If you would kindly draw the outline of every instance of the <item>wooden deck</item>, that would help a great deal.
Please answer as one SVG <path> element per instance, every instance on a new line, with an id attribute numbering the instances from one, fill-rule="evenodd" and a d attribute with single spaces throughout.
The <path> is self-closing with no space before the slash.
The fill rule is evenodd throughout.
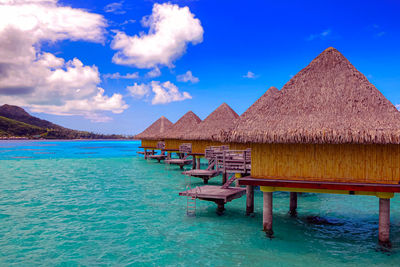
<path id="1" fill-rule="evenodd" d="M 192 164 L 192 159 L 169 159 L 164 162 L 168 164 L 183 165 L 187 165 Z"/>
<path id="2" fill-rule="evenodd" d="M 332 182 L 314 181 L 294 180 L 274 179 L 274 177 L 268 178 L 256 178 L 248 176 L 239 179 L 239 184 L 242 185 L 263 186 L 276 187 L 301 188 L 310 189 L 343 190 L 352 192 L 356 191 L 375 192 L 385 192 L 400 193 L 400 184 L 383 184 L 361 183 L 350 183 Z"/>
<path id="3" fill-rule="evenodd" d="M 148 156 L 148 158 L 157 160 L 159 163 L 161 160 L 165 160 L 167 157 L 167 156 L 163 154 L 159 154 L 157 155 L 152 155 Z"/>
<path id="4" fill-rule="evenodd" d="M 222 172 L 215 170 L 197 169 L 193 169 L 188 171 L 182 172 L 182 174 L 186 175 L 203 179 L 204 183 L 207 184 L 208 182 L 208 180 L 221 174 Z"/>
<path id="5" fill-rule="evenodd" d="M 190 190 L 178 193 L 181 196 L 190 196 L 195 197 L 202 200 L 211 201 L 224 204 L 238 198 L 242 197 L 246 192 L 246 188 L 236 187 L 221 188 L 221 186 L 204 185 L 204 186 L 194 188 Z"/>

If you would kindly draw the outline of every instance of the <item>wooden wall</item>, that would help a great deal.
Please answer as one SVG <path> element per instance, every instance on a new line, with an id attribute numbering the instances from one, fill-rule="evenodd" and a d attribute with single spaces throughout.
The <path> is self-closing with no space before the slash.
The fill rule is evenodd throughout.
<path id="1" fill-rule="evenodd" d="M 156 148 L 157 146 L 157 142 L 158 144 L 159 140 L 141 140 L 141 146 L 146 147 L 152 147 Z"/>
<path id="2" fill-rule="evenodd" d="M 166 139 L 165 142 L 165 148 L 168 149 L 174 149 L 179 150 L 179 148 L 180 144 L 184 143 L 184 141 L 172 139 Z"/>
<path id="3" fill-rule="evenodd" d="M 332 145 L 326 144 L 322 145 L 306 144 L 252 144 L 252 176 L 258 178 L 274 177 L 276 179 L 308 180 L 315 181 L 350 182 L 377 183 L 398 184 L 400 180 L 400 145 L 358 145 L 354 144 L 350 145 Z"/>

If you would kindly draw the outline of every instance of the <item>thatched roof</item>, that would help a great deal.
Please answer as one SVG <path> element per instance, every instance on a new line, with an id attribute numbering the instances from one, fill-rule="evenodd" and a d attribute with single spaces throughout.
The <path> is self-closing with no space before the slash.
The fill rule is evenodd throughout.
<path id="1" fill-rule="evenodd" d="M 223 103 L 205 119 L 201 122 L 193 129 L 189 133 L 181 134 L 179 139 L 188 140 L 212 140 L 216 138 L 219 134 L 222 129 L 228 128 L 235 123 L 239 116 L 236 112 L 225 103 Z"/>
<path id="2" fill-rule="evenodd" d="M 236 122 L 229 127 L 221 130 L 219 135 L 216 140 L 224 142 L 229 141 L 229 137 L 231 132 L 236 126 L 239 123 L 243 124 L 248 120 L 252 121 L 252 118 L 258 114 L 263 114 L 267 110 L 271 108 L 275 104 L 273 104 L 279 96 L 281 92 L 277 88 L 272 86 L 255 102 L 242 114 Z"/>
<path id="3" fill-rule="evenodd" d="M 191 111 L 189 111 L 183 116 L 174 124 L 172 126 L 169 130 L 159 136 L 163 138 L 164 139 L 178 139 L 181 135 L 189 132 L 193 130 L 201 121 L 201 120 L 196 114 Z"/>
<path id="4" fill-rule="evenodd" d="M 319 144 L 324 143 L 339 144 L 346 143 L 369 144 L 400 144 L 400 114 L 391 102 L 384 97 L 340 52 L 333 48 L 328 48 L 289 81 L 284 86 L 272 105 L 266 105 L 260 108 L 258 113 L 238 122 L 233 129 L 225 139 L 232 142 L 277 143 L 310 143 Z"/>
<path id="5" fill-rule="evenodd" d="M 145 140 L 147 139 L 150 140 L 155 140 L 160 134 L 164 133 L 172 126 L 172 122 L 169 121 L 166 117 L 162 116 L 156 121 L 147 128 L 141 133 L 133 137 L 136 139 Z"/>

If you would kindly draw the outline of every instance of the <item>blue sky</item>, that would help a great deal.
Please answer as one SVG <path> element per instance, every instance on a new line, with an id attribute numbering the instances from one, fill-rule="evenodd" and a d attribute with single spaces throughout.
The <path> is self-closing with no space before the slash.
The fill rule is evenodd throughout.
<path id="1" fill-rule="evenodd" d="M 400 103 L 400 22 L 398 18 L 400 1 L 338 1 L 326 3 L 322 1 L 208 1 L 97 1 L 59 1 L 55 6 L 69 6 L 75 9 L 84 9 L 87 14 L 98 14 L 102 16 L 106 25 L 101 26 L 98 17 L 94 18 L 98 24 L 86 30 L 91 33 L 95 27 L 103 31 L 92 38 L 83 36 L 79 33 L 71 32 L 67 38 L 39 37 L 32 42 L 37 54 L 47 52 L 66 61 L 78 58 L 84 66 L 97 67 L 99 79 L 94 86 L 93 81 L 87 81 L 91 88 L 86 95 L 94 94 L 93 86 L 104 88 L 104 96 L 120 95 L 119 104 L 107 109 L 101 104 L 94 110 L 65 108 L 61 109 L 41 106 L 36 100 L 28 102 L 24 94 L 2 97 L 0 87 L 0 103 L 11 101 L 25 106 L 37 116 L 71 128 L 106 133 L 136 134 L 162 115 L 174 122 L 190 109 L 203 119 L 223 102 L 227 103 L 240 115 L 271 86 L 280 88 L 291 78 L 327 47 L 334 46 L 394 104 Z M 127 65 L 112 61 L 119 49 L 112 49 L 118 32 L 129 37 L 138 35 L 138 39 L 148 34 L 149 28 L 142 24 L 143 17 L 150 16 L 156 3 L 162 3 L 179 8 L 188 7 L 194 24 L 184 31 L 195 31 L 192 40 L 184 42 L 184 48 L 167 60 L 168 64 L 160 63 L 162 59 L 149 60 L 148 56 Z M 158 85 L 167 86 L 171 84 L 178 90 L 180 100 L 167 103 L 154 103 L 153 89 Z M 197 80 L 184 82 L 177 77 L 190 71 Z M 140 98 L 129 90 L 135 83 L 144 95 Z M 121 75 L 134 74 L 130 79 L 111 79 L 116 72 Z M 162 74 L 157 77 L 148 77 L 147 72 L 158 68 Z M 91 113 L 110 118 L 105 122 L 96 122 Z M 0 23 L 0 50 L 2 32 Z M 185 91 L 191 98 L 182 95 Z M 127 45 L 122 40 L 120 45 Z M 200 24 L 194 23 L 197 18 Z M 71 85 L 72 90 L 77 90 Z"/>

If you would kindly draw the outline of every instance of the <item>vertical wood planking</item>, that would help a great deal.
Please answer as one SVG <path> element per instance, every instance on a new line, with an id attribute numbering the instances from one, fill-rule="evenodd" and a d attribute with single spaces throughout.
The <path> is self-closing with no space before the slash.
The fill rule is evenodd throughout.
<path id="1" fill-rule="evenodd" d="M 400 180 L 400 145 L 374 145 L 342 144 L 338 145 L 332 144 L 252 144 L 252 176 L 257 177 L 266 177 L 270 176 L 280 178 L 290 178 L 298 180 L 317 180 L 341 182 L 360 182 L 397 184 Z"/>

